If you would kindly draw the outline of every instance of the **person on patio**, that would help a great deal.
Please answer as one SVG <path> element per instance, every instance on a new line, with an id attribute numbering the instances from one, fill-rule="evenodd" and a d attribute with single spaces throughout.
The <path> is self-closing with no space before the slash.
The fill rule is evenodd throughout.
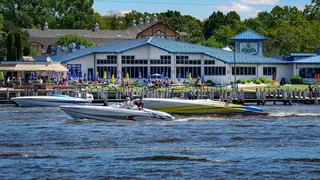
<path id="1" fill-rule="evenodd" d="M 11 79 L 10 81 L 10 77 L 8 77 L 7 80 L 7 86 L 9 86 Z"/>
<path id="2" fill-rule="evenodd" d="M 272 78 L 273 81 L 277 80 L 276 79 L 276 73 L 274 71 Z"/>

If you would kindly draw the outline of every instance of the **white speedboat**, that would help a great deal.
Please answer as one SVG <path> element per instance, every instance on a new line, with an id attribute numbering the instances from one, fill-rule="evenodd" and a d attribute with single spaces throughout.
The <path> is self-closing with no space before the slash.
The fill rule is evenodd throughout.
<path id="1" fill-rule="evenodd" d="M 60 106 L 61 109 L 70 116 L 77 119 L 77 118 L 82 119 L 92 119 L 105 121 L 128 120 L 138 121 L 149 120 L 165 120 L 169 121 L 170 120 L 174 120 L 174 117 L 167 113 L 159 111 L 156 111 L 148 109 L 143 109 L 139 110 L 138 108 L 134 107 L 128 109 L 128 107 L 120 103 L 119 104 L 115 104 L 110 106 L 84 106 L 76 105 L 64 106 Z"/>
<path id="2" fill-rule="evenodd" d="M 143 99 L 144 103 L 144 107 L 155 110 L 166 112 L 171 114 L 188 115 L 212 115 L 210 114 L 219 115 L 266 115 L 269 113 L 264 112 L 263 109 L 257 107 L 240 105 L 228 103 L 218 101 L 214 101 L 209 99 L 191 100 L 179 99 L 164 99 L 148 98 Z"/>
<path id="3" fill-rule="evenodd" d="M 80 98 L 76 97 L 72 97 L 64 95 L 58 94 L 52 94 L 48 96 L 28 96 L 11 98 L 17 105 L 27 107 L 47 106 L 52 107 L 56 107 L 64 105 L 73 104 L 87 104 L 92 102 L 93 98 L 94 97 L 90 94 L 87 94 L 87 98 L 85 99 Z"/>

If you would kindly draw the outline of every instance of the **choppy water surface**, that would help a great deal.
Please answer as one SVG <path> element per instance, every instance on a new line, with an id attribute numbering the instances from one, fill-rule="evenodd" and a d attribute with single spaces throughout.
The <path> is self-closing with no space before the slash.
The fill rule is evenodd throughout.
<path id="1" fill-rule="evenodd" d="M 184 118 L 171 122 L 115 122 L 111 123 L 87 120 L 73 120 L 57 108 L 21 108 L 2 105 L 0 109 L 0 179 L 29 179 L 33 178 L 88 179 L 156 179 L 164 178 L 173 179 L 304 179 L 320 179 L 320 115 L 319 106 L 268 106 L 262 107 L 272 115 L 266 117 L 224 117 Z"/>

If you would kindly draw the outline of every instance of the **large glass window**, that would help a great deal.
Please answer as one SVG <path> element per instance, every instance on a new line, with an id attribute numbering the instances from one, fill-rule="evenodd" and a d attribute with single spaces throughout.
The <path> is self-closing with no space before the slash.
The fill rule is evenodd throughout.
<path id="1" fill-rule="evenodd" d="M 256 75 L 256 67 L 236 67 L 237 71 L 236 69 L 237 74 L 235 75 Z M 232 75 L 234 75 L 234 68 L 232 68 Z"/>
<path id="2" fill-rule="evenodd" d="M 204 74 L 207 75 L 226 75 L 226 67 L 222 67 L 215 66 L 211 67 L 205 67 L 205 71 Z"/>
<path id="3" fill-rule="evenodd" d="M 146 59 L 135 59 L 135 57 L 133 56 L 122 56 L 122 64 L 148 64 L 148 60 Z"/>
<path id="4" fill-rule="evenodd" d="M 190 64 L 197 65 L 201 65 L 201 61 L 200 59 L 196 59 L 190 60 L 188 56 L 176 56 L 176 64 Z"/>
<path id="5" fill-rule="evenodd" d="M 201 67 L 177 67 L 176 77 L 178 78 L 178 74 L 180 73 L 181 78 L 188 78 L 188 75 L 190 72 L 193 78 L 201 77 Z"/>
<path id="6" fill-rule="evenodd" d="M 315 77 L 314 74 L 313 68 L 306 68 L 307 70 L 306 75 L 307 73 L 307 78 L 314 78 Z"/>
<path id="7" fill-rule="evenodd" d="M 207 65 L 214 65 L 215 64 L 215 60 L 204 60 L 204 64 Z"/>
<path id="8" fill-rule="evenodd" d="M 171 56 L 160 56 L 160 60 L 158 59 L 152 59 L 150 60 L 150 64 L 171 64 Z"/>
<path id="9" fill-rule="evenodd" d="M 117 64 L 117 56 L 114 55 L 110 55 L 109 57 L 108 55 L 106 59 L 97 59 L 97 63 L 98 65 L 103 64 Z"/>
<path id="10" fill-rule="evenodd" d="M 264 67 L 263 70 L 263 75 L 272 75 L 276 74 L 276 67 Z"/>
<path id="11" fill-rule="evenodd" d="M 320 68 L 299 68 L 299 76 L 301 76 L 303 78 L 315 78 L 316 74 L 320 74 Z"/>
<path id="12" fill-rule="evenodd" d="M 113 73 L 116 78 L 117 76 L 117 67 L 111 67 L 103 66 L 99 66 L 98 65 L 97 70 L 99 74 L 98 74 L 100 78 L 104 78 L 103 77 L 105 71 L 108 75 L 108 71 L 110 74 L 111 77 Z"/>
<path id="13" fill-rule="evenodd" d="M 148 76 L 148 68 L 146 67 L 123 67 L 122 70 L 122 76 L 125 77 L 128 72 L 129 74 L 129 78 L 139 78 L 139 72 L 141 72 L 142 79 L 143 78 L 147 78 Z"/>
<path id="14" fill-rule="evenodd" d="M 152 35 L 155 37 L 160 38 L 164 38 L 165 36 L 166 35 L 162 32 L 158 30 L 159 31 L 157 31 Z"/>
<path id="15" fill-rule="evenodd" d="M 187 56 L 176 56 L 176 64 L 184 64 L 186 63 L 184 62 L 189 60 L 189 57 Z"/>
<path id="16" fill-rule="evenodd" d="M 159 67 L 155 66 L 154 67 L 150 67 L 150 72 L 151 76 L 153 74 L 161 74 L 163 73 L 164 75 L 165 77 L 167 72 L 168 74 L 168 78 L 171 78 L 171 67 L 169 66 L 163 66 Z"/>

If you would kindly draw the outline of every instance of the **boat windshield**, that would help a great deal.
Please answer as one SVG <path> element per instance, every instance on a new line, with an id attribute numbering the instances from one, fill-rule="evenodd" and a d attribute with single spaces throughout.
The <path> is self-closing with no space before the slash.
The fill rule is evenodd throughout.
<path id="1" fill-rule="evenodd" d="M 143 109 L 139 109 L 136 105 L 133 105 L 131 106 L 124 103 L 117 103 L 113 105 L 112 106 L 112 107 L 117 108 L 127 109 L 136 110 L 141 110 Z"/>
<path id="2" fill-rule="evenodd" d="M 58 94 L 51 94 L 48 96 L 59 97 L 72 98 L 70 96 Z"/>

